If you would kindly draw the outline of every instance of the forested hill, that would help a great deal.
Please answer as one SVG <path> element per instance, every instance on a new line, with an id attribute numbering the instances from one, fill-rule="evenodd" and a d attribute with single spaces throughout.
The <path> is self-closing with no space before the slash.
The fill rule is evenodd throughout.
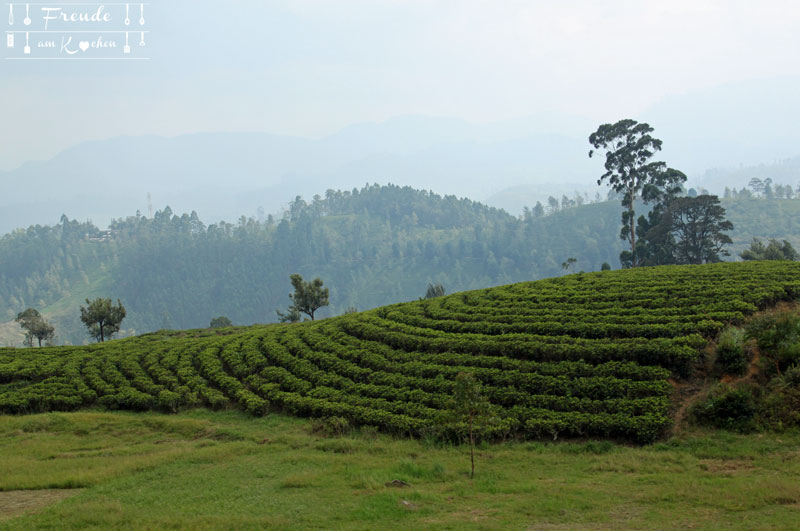
<path id="1" fill-rule="evenodd" d="M 342 313 L 351 306 L 362 310 L 399 301 L 412 300 L 424 294 L 428 282 L 441 282 L 450 292 L 560 275 L 562 263 L 569 257 L 577 258 L 576 270 L 597 271 L 604 261 L 618 268 L 620 205 L 614 201 L 556 209 L 548 214 L 532 211 L 521 219 L 472 201 L 403 187 L 374 185 L 350 192 L 331 191 L 308 202 L 297 197 L 281 220 L 241 218 L 237 224 L 221 223 L 205 225 L 196 213 L 176 215 L 167 208 L 150 218 L 138 215 L 114 221 L 108 230 L 63 218 L 56 226 L 34 226 L 0 238 L 0 320 L 9 321 L 27 307 L 36 307 L 54 322 L 59 342 L 83 343 L 87 337 L 79 319 L 78 307 L 87 296 L 121 298 L 129 313 L 122 326 L 129 335 L 164 328 L 206 327 L 213 316 L 226 315 L 236 324 L 276 321 L 275 310 L 288 306 L 289 274 L 297 272 L 307 278 L 321 277 L 330 289 L 331 306 L 320 311 L 321 318 Z M 799 200 L 733 199 L 722 201 L 735 227 L 733 251 L 739 251 L 753 236 L 787 238 L 797 247 Z M 0 342 L 18 344 L 22 338 L 15 323 L 0 327 Z"/>

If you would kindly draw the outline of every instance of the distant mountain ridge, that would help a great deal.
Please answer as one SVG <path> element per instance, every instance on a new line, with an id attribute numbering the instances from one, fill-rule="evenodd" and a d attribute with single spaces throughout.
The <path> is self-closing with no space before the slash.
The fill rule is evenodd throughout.
<path id="1" fill-rule="evenodd" d="M 480 126 L 455 119 L 407 116 L 380 123 L 357 124 L 318 140 L 258 133 L 200 133 L 168 138 L 154 136 L 124 137 L 81 143 L 46 161 L 29 162 L 14 170 L 0 173 L 0 180 L 8 184 L 0 201 L 0 233 L 33 224 L 54 223 L 64 213 L 73 218 L 93 219 L 102 226 L 121 212 L 132 214 L 137 210 L 147 213 L 147 192 L 151 193 L 155 209 L 170 205 L 178 211 L 195 209 L 206 213 L 207 219 L 233 220 L 243 213 L 255 214 L 261 206 L 267 214 L 279 212 L 297 195 L 310 196 L 326 189 L 349 189 L 370 182 L 395 182 L 428 189 L 436 182 L 439 191 L 481 198 L 516 182 L 567 175 L 578 181 L 581 174 L 570 168 L 574 153 L 582 147 L 582 140 L 567 135 L 544 133 L 535 124 L 517 123 L 508 127 Z"/>
<path id="2" fill-rule="evenodd" d="M 323 138 L 315 139 L 260 133 L 196 133 L 169 138 L 154 136 L 123 137 L 87 142 L 69 148 L 47 161 L 31 162 L 0 174 L 4 194 L 0 195 L 0 233 L 34 224 L 55 223 L 63 213 L 82 220 L 91 219 L 102 226 L 119 214 L 148 213 L 147 194 L 151 193 L 155 210 L 169 205 L 177 211 L 198 210 L 206 219 L 234 221 L 240 214 L 279 213 L 297 194 L 309 198 L 328 189 L 351 189 L 367 182 L 393 183 L 475 198 L 514 213 L 550 196 L 573 195 L 575 190 L 596 194 L 595 180 L 602 171 L 601 161 L 587 159 L 588 135 L 598 126 L 597 121 L 554 112 L 503 122 L 477 125 L 454 117 L 400 116 L 385 121 L 351 125 Z M 800 92 L 800 80 L 794 78 L 733 84 L 695 93 L 669 97 L 635 118 L 648 121 L 665 144 L 659 158 L 690 175 L 691 182 L 703 186 L 703 175 L 710 168 L 732 169 L 796 157 L 800 151 L 800 100 L 793 96 Z"/>

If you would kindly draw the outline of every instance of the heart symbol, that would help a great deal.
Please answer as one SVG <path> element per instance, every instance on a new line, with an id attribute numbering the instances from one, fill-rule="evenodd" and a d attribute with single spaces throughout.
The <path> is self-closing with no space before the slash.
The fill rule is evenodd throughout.
<path id="1" fill-rule="evenodd" d="M 81 41 L 79 44 L 79 48 L 83 51 L 85 52 L 89 47 L 90 45 L 88 41 Z"/>

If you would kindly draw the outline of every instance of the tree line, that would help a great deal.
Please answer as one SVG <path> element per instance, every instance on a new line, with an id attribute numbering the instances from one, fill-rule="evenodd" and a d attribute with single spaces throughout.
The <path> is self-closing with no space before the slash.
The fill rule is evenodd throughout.
<path id="1" fill-rule="evenodd" d="M 725 187 L 724 194 L 724 198 L 736 198 L 745 199 L 754 198 L 777 199 L 800 199 L 800 183 L 795 190 L 790 184 L 777 184 L 770 178 L 763 179 L 755 177 L 749 181 L 748 186 L 740 189 Z"/>
<path id="2" fill-rule="evenodd" d="M 168 207 L 149 217 L 138 215 L 115 220 L 107 230 L 63 217 L 56 226 L 35 226 L 0 237 L 0 318 L 9 322 L 27 308 L 38 308 L 58 330 L 59 341 L 78 343 L 85 339 L 85 329 L 76 312 L 51 313 L 47 306 L 66 299 L 74 309 L 87 293 L 105 293 L 126 303 L 125 335 L 166 328 L 205 328 L 213 317 L 225 316 L 238 324 L 277 321 L 276 309 L 286 308 L 286 278 L 295 273 L 307 279 L 323 278 L 330 291 L 330 303 L 315 313 L 316 318 L 418 298 L 425 283 L 445 285 L 452 292 L 560 275 L 566 257 L 576 258 L 569 271 L 620 267 L 619 252 L 632 250 L 627 239 L 620 239 L 619 207 L 608 202 L 586 204 L 539 217 L 519 217 L 467 200 L 399 186 L 370 185 L 349 191 L 331 191 L 307 201 L 295 197 L 282 217 L 242 217 L 235 223 L 220 222 L 206 225 L 196 213 L 175 214 Z M 791 241 L 800 202 L 775 199 L 747 200 L 729 199 L 720 201 L 735 231 L 720 231 L 735 240 L 737 253 L 754 237 Z M 638 251 L 637 263 L 680 262 L 704 258 L 679 231 L 650 231 L 643 222 L 660 225 L 649 217 L 658 202 L 643 203 L 643 191 L 634 198 L 636 242 L 659 244 Z M 660 209 L 675 221 L 673 227 L 692 229 L 694 211 L 677 202 L 672 210 Z M 762 201 L 780 202 L 765 217 Z M 695 211 L 713 213 L 713 203 Z M 692 196 L 682 191 L 674 199 Z"/>
<path id="3" fill-rule="evenodd" d="M 80 319 L 88 330 L 90 336 L 99 342 L 103 342 L 119 332 L 121 324 L 126 315 L 126 310 L 118 299 L 116 305 L 112 303 L 111 299 L 97 298 L 92 301 L 86 298 L 86 306 L 80 306 Z M 46 346 L 52 346 L 55 338 L 55 327 L 35 308 L 29 308 L 18 314 L 15 320 L 25 332 L 24 346 L 33 347 L 33 341 L 37 339 L 39 348 L 44 340 Z"/>

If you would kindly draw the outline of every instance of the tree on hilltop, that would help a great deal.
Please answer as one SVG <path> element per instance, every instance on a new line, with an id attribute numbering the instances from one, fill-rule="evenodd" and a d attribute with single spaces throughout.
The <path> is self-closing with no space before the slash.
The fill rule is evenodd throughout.
<path id="1" fill-rule="evenodd" d="M 646 233 L 645 240 L 653 247 L 659 249 L 669 257 L 657 263 L 697 264 L 719 262 L 720 256 L 729 256 L 729 252 L 724 249 L 724 245 L 732 243 L 731 239 L 725 232 L 733 229 L 733 224 L 725 218 L 725 210 L 720 204 L 719 197 L 711 195 L 700 195 L 696 197 L 682 197 L 672 200 L 661 214 L 657 224 Z"/>
<path id="2" fill-rule="evenodd" d="M 104 342 L 105 338 L 111 338 L 115 333 L 119 332 L 121 323 L 126 315 L 126 310 L 118 298 L 116 305 L 113 306 L 111 298 L 98 298 L 90 302 L 88 298 L 86 300 L 87 307 L 80 307 L 81 316 L 81 320 L 88 329 L 90 335 L 100 342 Z"/>
<path id="3" fill-rule="evenodd" d="M 434 284 L 430 283 L 427 286 L 426 293 L 424 299 L 430 299 L 438 297 L 444 296 L 446 292 L 444 287 L 442 283 L 438 283 Z"/>
<path id="4" fill-rule="evenodd" d="M 290 280 L 295 292 L 289 296 L 293 303 L 288 307 L 288 312 L 284 314 L 278 311 L 281 322 L 295 322 L 299 321 L 301 312 L 307 314 L 313 322 L 315 313 L 320 308 L 329 305 L 329 288 L 323 288 L 323 281 L 317 278 L 310 282 L 304 281 L 301 275 L 295 273 L 290 276 Z"/>
<path id="5" fill-rule="evenodd" d="M 224 316 L 220 316 L 211 319 L 209 326 L 209 328 L 221 328 L 233 326 L 232 321 L 228 317 Z"/>
<path id="6" fill-rule="evenodd" d="M 29 308 L 18 314 L 15 320 L 26 331 L 25 342 L 25 346 L 33 346 L 33 339 L 38 340 L 38 346 L 42 347 L 42 341 L 53 340 L 55 328 L 42 316 L 37 309 Z"/>
<path id="7" fill-rule="evenodd" d="M 681 172 L 668 168 L 664 162 L 649 161 L 656 152 L 661 150 L 662 141 L 651 136 L 653 129 L 649 124 L 641 123 L 631 119 L 623 119 L 614 124 L 602 124 L 588 139 L 594 149 L 589 151 L 589 157 L 593 156 L 596 149 L 605 151 L 606 159 L 604 165 L 606 171 L 597 182 L 599 186 L 606 180 L 613 191 L 620 195 L 623 208 L 620 238 L 628 242 L 631 250 L 621 255 L 622 264 L 634 267 L 641 265 L 636 253 L 637 235 L 634 202 L 639 196 L 647 204 L 664 194 L 673 196 L 687 177 Z"/>

